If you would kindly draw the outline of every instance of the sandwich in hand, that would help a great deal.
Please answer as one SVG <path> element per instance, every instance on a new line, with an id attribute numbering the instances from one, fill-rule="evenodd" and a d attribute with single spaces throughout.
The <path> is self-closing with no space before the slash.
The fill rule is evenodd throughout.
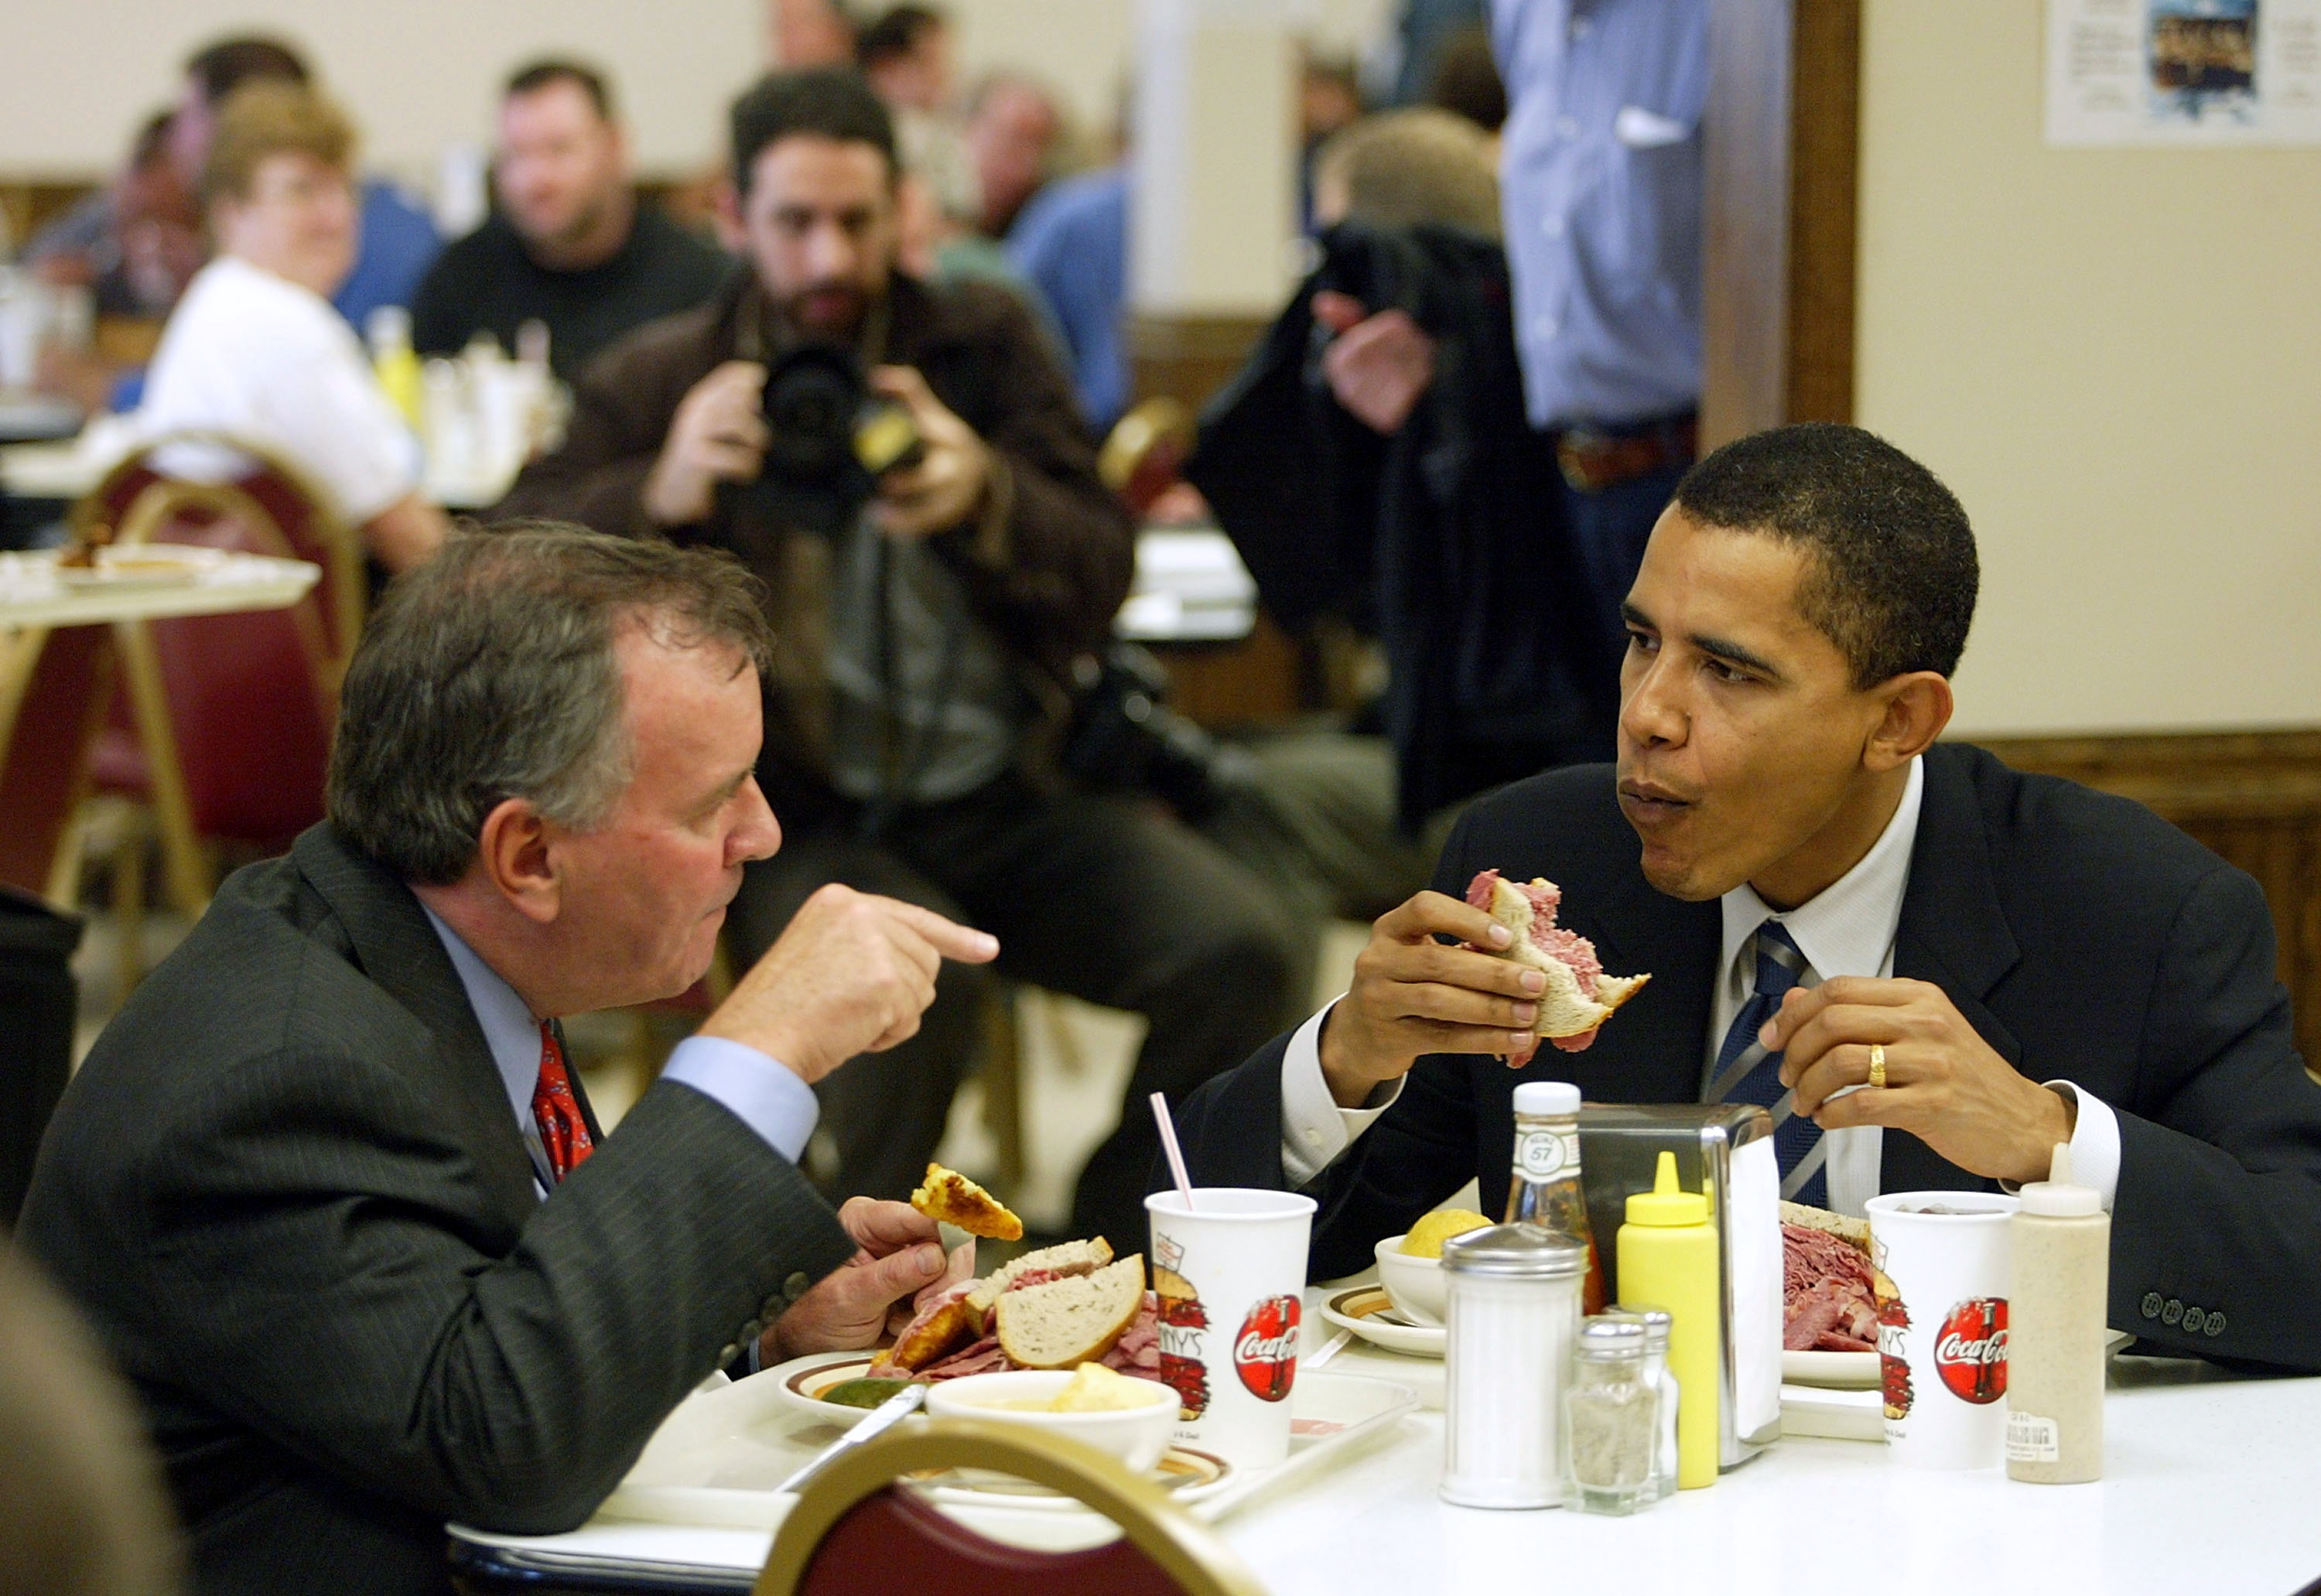
<path id="1" fill-rule="evenodd" d="M 1512 941 L 1505 950 L 1468 946 L 1541 971 L 1546 985 L 1537 999 L 1538 1013 L 1534 1033 L 1566 1052 L 1581 1051 L 1592 1044 L 1597 1028 L 1651 979 L 1649 973 L 1620 978 L 1605 974 L 1590 941 L 1555 924 L 1561 889 L 1541 877 L 1524 887 L 1505 880 L 1497 870 L 1484 870 L 1472 878 L 1465 900 L 1509 929 Z M 1527 1063 L 1537 1049 L 1536 1044 L 1505 1057 L 1511 1069 Z"/>
<path id="2" fill-rule="evenodd" d="M 1018 1240 L 1024 1235 L 1022 1220 L 973 1180 L 931 1162 L 921 1186 L 911 1194 L 911 1207 L 938 1222 L 949 1223 L 972 1236 L 1004 1240 Z"/>

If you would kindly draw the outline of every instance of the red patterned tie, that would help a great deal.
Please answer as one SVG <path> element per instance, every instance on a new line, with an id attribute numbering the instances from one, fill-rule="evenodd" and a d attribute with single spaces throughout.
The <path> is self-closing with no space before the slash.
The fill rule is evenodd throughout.
<path id="1" fill-rule="evenodd" d="M 532 1109 L 551 1168 L 559 1182 L 593 1152 L 593 1142 L 571 1086 L 565 1057 L 549 1021 L 541 1023 L 542 1048 L 539 1076 L 532 1099 Z"/>

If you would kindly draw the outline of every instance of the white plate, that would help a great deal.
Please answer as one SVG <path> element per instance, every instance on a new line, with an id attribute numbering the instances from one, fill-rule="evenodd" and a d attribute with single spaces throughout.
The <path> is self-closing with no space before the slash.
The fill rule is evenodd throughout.
<path id="1" fill-rule="evenodd" d="M 800 1414 L 844 1427 L 851 1425 L 847 1414 L 866 1414 L 870 1410 L 822 1401 L 819 1393 L 846 1381 L 868 1376 L 873 1359 L 860 1351 L 806 1354 L 762 1372 L 760 1378 L 773 1378 L 780 1382 L 778 1394 L 785 1406 Z"/>
<path id="2" fill-rule="evenodd" d="M 1882 1394 L 1875 1390 L 1841 1390 L 1785 1382 L 1781 1389 L 1782 1434 L 1788 1437 L 1806 1436 L 1882 1443 L 1885 1439 Z M 1873 1354 L 1824 1354 L 1827 1356 L 1877 1356 Z"/>
<path id="3" fill-rule="evenodd" d="M 1782 1351 L 1782 1378 L 1785 1382 L 1840 1390 L 1862 1390 L 1877 1388 L 1880 1381 L 1880 1358 L 1876 1352 L 1807 1351 Z"/>
<path id="4" fill-rule="evenodd" d="M 1382 1286 L 1371 1285 L 1350 1289 L 1326 1299 L 1321 1309 L 1325 1321 L 1353 1333 L 1357 1337 L 1385 1349 L 1416 1356 L 1443 1358 L 1448 1336 L 1443 1327 L 1413 1325 L 1397 1315 Z"/>

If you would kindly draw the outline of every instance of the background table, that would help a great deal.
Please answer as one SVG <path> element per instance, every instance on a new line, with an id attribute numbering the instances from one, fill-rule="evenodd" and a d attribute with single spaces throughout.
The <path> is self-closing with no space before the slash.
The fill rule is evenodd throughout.
<path id="1" fill-rule="evenodd" d="M 1284 1596 L 1508 1591 L 1707 1592 L 1772 1596 L 1831 1587 L 1902 1596 L 2037 1592 L 2042 1596 L 2158 1591 L 2287 1594 L 2321 1573 L 2321 1518 L 2310 1508 L 2311 1436 L 2321 1430 L 2321 1380 L 2244 1381 L 2193 1363 L 2122 1357 L 2107 1405 L 2107 1479 L 2067 1488 L 2013 1484 L 1999 1469 L 1935 1474 L 1896 1468 L 1881 1444 L 1788 1439 L 1706 1490 L 1688 1491 L 1631 1518 L 1599 1518 L 1563 1511 L 1497 1512 L 1452 1507 L 1438 1499 L 1443 1420 L 1438 1407 L 1423 1407 L 1382 1439 L 1275 1495 L 1258 1496 L 1217 1525 L 1269 1589 Z M 653 1525 L 601 1518 L 567 1537 L 474 1538 L 548 1553 L 724 1572 L 742 1590 L 772 1539 L 765 1530 Z M 1332 1363 L 1333 1372 L 1375 1373 L 1420 1389 L 1423 1402 L 1440 1403 L 1440 1362 L 1351 1349 Z M 1316 1290 L 1307 1292 L 1306 1346 L 1310 1354 L 1326 1334 Z"/>

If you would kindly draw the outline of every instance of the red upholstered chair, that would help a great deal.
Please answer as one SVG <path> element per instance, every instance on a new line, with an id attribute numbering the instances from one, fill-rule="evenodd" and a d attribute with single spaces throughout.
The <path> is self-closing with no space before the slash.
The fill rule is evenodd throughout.
<path id="1" fill-rule="evenodd" d="M 0 630 L 0 880 L 69 907 L 73 895 L 68 866 L 77 854 L 65 843 L 83 787 L 87 751 L 97 735 L 112 689 L 112 654 L 101 626 Z"/>
<path id="2" fill-rule="evenodd" d="M 289 609 L 123 624 L 115 628 L 126 713 L 99 741 L 90 766 L 94 789 L 150 803 L 170 896 L 190 916 L 205 906 L 216 880 L 210 844 L 225 840 L 275 852 L 323 816 L 323 777 L 340 680 L 360 623 L 363 578 L 356 542 L 285 471 L 265 466 L 231 482 L 200 482 L 148 476 L 114 526 L 117 545 L 167 543 L 315 561 L 325 573 L 314 590 Z M 302 533 L 296 541 L 251 486 L 255 482 L 285 508 Z"/>
<path id="3" fill-rule="evenodd" d="M 842 1457 L 808 1486 L 778 1530 L 753 1596 L 928 1596 L 929 1592 L 973 1592 L 973 1596 L 1258 1596 L 1262 1587 L 1214 1531 L 1110 1457 L 1081 1443 L 1000 1423 L 946 1419 L 906 1425 Z M 1121 1528 L 1121 1537 L 1094 1547 L 1065 1552 L 1031 1550 L 993 1540 L 949 1516 L 898 1480 L 913 1471 L 951 1467 L 995 1470 L 1069 1495 Z"/>

